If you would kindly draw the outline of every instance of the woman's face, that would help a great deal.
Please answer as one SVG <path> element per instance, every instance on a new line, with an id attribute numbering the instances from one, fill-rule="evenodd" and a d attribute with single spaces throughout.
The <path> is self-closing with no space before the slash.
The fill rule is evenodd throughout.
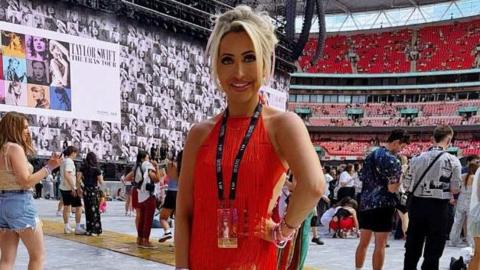
<path id="1" fill-rule="evenodd" d="M 27 120 L 24 120 L 24 127 L 22 135 L 24 141 L 26 141 L 30 136 L 29 125 Z"/>
<path id="2" fill-rule="evenodd" d="M 44 90 L 38 87 L 32 87 L 31 92 L 32 90 L 32 98 L 35 100 L 40 100 L 44 99 Z"/>
<path id="3" fill-rule="evenodd" d="M 217 64 L 217 73 L 221 87 L 230 101 L 243 103 L 249 101 L 258 95 L 258 90 L 260 87 L 260 81 L 257 75 L 257 69 L 256 56 L 253 44 L 250 38 L 246 32 L 232 32 L 225 35 L 220 42 Z"/>
<path id="4" fill-rule="evenodd" d="M 35 80 L 40 81 L 44 79 L 45 73 L 45 67 L 43 63 L 41 62 L 33 62 L 32 65 L 32 70 L 33 76 Z"/>
<path id="5" fill-rule="evenodd" d="M 96 26 L 92 26 L 92 36 L 95 37 L 99 35 L 99 31 L 97 27 Z"/>
<path id="6" fill-rule="evenodd" d="M 11 60 L 10 64 L 11 68 L 16 70 L 17 69 L 19 65 L 19 61 L 15 59 L 11 59 Z"/>
<path id="7" fill-rule="evenodd" d="M 21 41 L 20 36 L 16 35 L 14 35 L 13 34 L 12 39 L 11 41 L 14 46 L 17 47 L 21 46 Z"/>
<path id="8" fill-rule="evenodd" d="M 46 48 L 45 40 L 43 38 L 37 37 L 33 37 L 32 40 L 34 49 L 38 52 L 44 52 Z"/>
<path id="9" fill-rule="evenodd" d="M 12 86 L 13 92 L 17 95 L 21 95 L 21 87 L 20 83 L 16 82 L 12 82 Z"/>
<path id="10" fill-rule="evenodd" d="M 53 46 L 51 52 L 54 58 L 57 59 L 61 59 L 63 54 L 61 50 L 58 46 Z"/>

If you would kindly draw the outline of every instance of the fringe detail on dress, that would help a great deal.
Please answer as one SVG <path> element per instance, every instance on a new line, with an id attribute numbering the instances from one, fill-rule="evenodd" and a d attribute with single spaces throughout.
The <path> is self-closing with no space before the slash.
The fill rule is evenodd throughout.
<path id="1" fill-rule="evenodd" d="M 217 247 L 217 210 L 219 206 L 215 169 L 215 153 L 219 126 L 218 123 L 199 151 L 197 158 L 194 178 L 193 205 L 193 216 L 189 257 L 191 270 L 223 270 L 227 269 L 236 270 L 273 270 L 277 268 L 277 251 L 274 244 L 254 236 L 255 229 L 262 218 L 269 218 L 268 208 L 276 184 L 285 170 L 270 142 L 262 120 L 256 128 L 241 163 L 237 186 L 237 195 L 233 205 L 238 211 L 238 248 L 232 249 L 222 249 Z M 249 118 L 232 119 L 228 120 L 223 160 L 224 183 L 225 197 L 228 198 L 233 162 L 249 122 Z"/>

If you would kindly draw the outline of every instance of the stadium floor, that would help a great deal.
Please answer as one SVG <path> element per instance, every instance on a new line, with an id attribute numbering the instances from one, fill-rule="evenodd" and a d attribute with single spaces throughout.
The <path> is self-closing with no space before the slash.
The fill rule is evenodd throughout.
<path id="1" fill-rule="evenodd" d="M 160 229 L 153 229 L 151 240 L 159 248 L 154 250 L 148 250 L 138 249 L 135 245 L 136 234 L 134 226 L 134 217 L 128 217 L 124 215 L 124 202 L 108 202 L 107 213 L 102 216 L 102 223 L 105 233 L 99 237 L 64 235 L 61 218 L 56 216 L 57 201 L 47 200 L 36 200 L 37 208 L 44 223 L 46 250 L 46 258 L 45 269 L 63 269 L 67 270 L 84 269 L 98 270 L 103 269 L 141 269 L 154 269 L 158 270 L 173 269 L 173 242 L 168 241 L 162 245 L 155 241 L 164 232 Z M 314 270 L 348 270 L 353 269 L 355 251 L 358 239 L 338 239 L 324 238 L 325 246 L 319 246 L 311 243 L 305 269 Z M 390 240 L 391 247 L 386 250 L 386 259 L 384 270 L 393 270 L 402 269 L 404 250 L 402 241 Z M 447 270 L 451 256 L 459 257 L 460 249 L 447 247 L 442 258 L 440 269 Z M 28 261 L 28 254 L 21 243 L 16 263 L 15 270 L 26 269 Z M 373 246 L 368 252 L 365 270 L 370 269 Z"/>

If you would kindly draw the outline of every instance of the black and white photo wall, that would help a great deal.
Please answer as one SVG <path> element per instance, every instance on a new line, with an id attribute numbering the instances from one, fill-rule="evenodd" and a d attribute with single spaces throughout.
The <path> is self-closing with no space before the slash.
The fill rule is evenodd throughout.
<path id="1" fill-rule="evenodd" d="M 64 142 L 78 147 L 83 155 L 92 150 L 102 159 L 110 161 L 133 161 L 139 149 L 149 150 L 152 145 L 167 146 L 171 155 L 182 148 L 185 137 L 191 125 L 219 113 L 225 105 L 224 96 L 215 87 L 210 78 L 210 70 L 204 56 L 205 43 L 185 35 L 167 31 L 161 28 L 141 24 L 98 11 L 79 7 L 73 9 L 65 4 L 54 1 L 5 0 L 0 2 L 0 33 L 1 47 L 0 54 L 0 112 L 19 111 L 29 115 L 32 136 L 38 155 L 50 155 L 52 151 L 61 151 Z M 262 89 L 262 93 L 268 100 L 269 105 L 284 109 L 287 101 L 288 78 L 276 75 L 270 86 Z"/>

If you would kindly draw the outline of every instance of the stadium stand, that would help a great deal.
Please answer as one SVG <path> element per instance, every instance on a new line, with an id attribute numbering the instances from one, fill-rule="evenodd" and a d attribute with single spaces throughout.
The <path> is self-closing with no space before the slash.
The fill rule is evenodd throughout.
<path id="1" fill-rule="evenodd" d="M 316 73 L 399 73 L 412 71 L 410 61 L 416 61 L 416 71 L 434 71 L 468 69 L 480 66 L 480 19 L 465 22 L 457 22 L 440 25 L 410 28 L 392 31 L 346 35 L 334 35 L 326 38 L 324 56 L 313 67 L 310 62 L 317 46 L 315 38 L 310 39 L 299 62 L 303 72 Z"/>

